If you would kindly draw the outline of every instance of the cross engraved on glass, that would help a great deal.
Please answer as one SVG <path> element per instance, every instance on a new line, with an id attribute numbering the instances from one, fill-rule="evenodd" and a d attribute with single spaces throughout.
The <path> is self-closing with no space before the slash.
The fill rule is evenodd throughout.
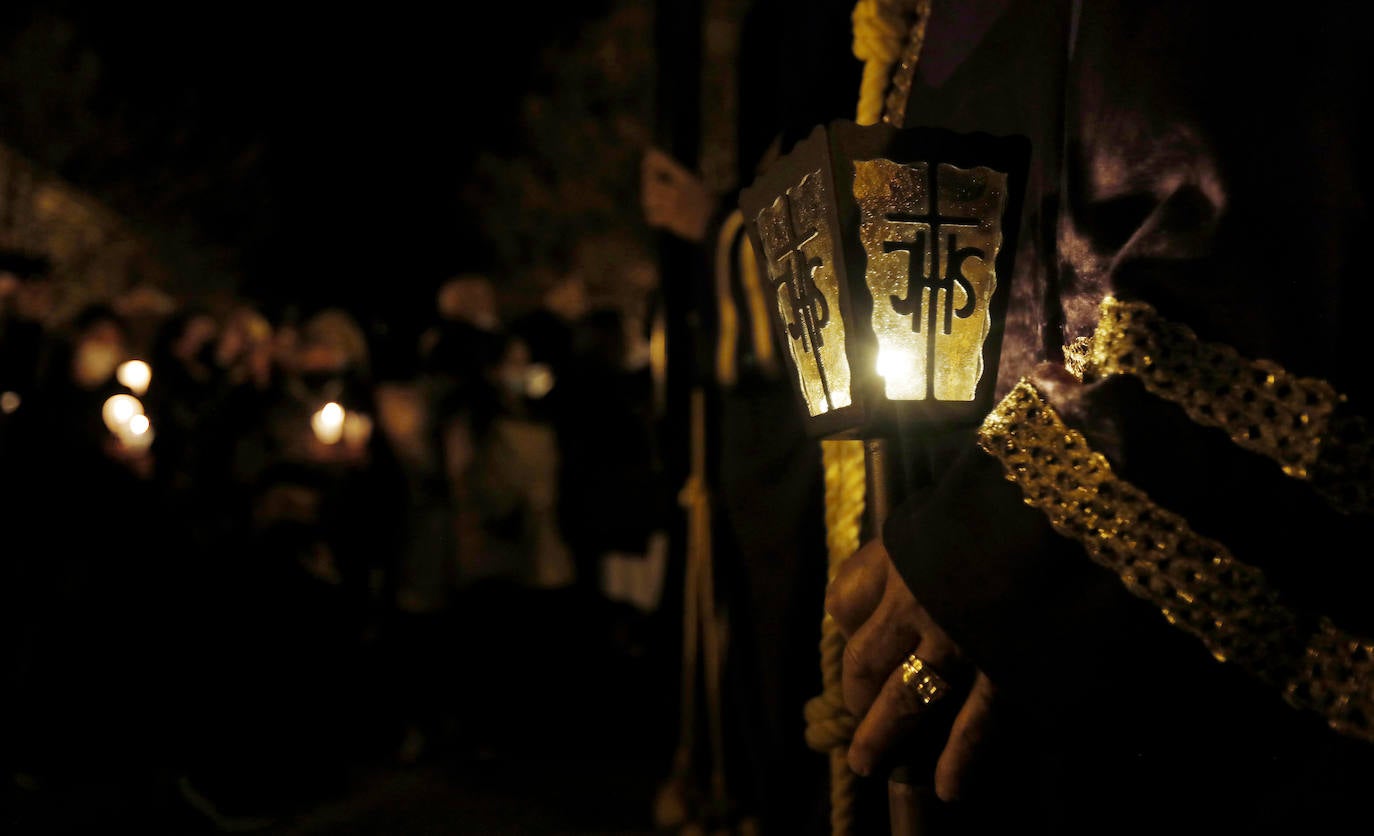
<path id="1" fill-rule="evenodd" d="M 1007 174 L 982 166 L 970 169 L 922 162 L 901 164 L 884 159 L 855 160 L 854 197 L 860 211 L 860 238 L 868 260 L 867 282 L 874 301 L 872 324 L 878 343 L 876 371 L 884 380 L 886 398 L 895 400 L 973 401 L 983 370 L 982 348 L 991 328 L 989 304 L 997 289 L 996 258 L 1003 239 L 1000 221 L 1007 198 Z"/>

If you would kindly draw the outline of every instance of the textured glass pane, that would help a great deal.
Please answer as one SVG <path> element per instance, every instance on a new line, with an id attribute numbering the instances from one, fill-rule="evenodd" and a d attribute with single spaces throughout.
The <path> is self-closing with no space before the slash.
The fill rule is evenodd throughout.
<path id="1" fill-rule="evenodd" d="M 996 287 L 995 260 L 1001 244 L 1000 219 L 1006 199 L 1006 175 L 984 167 L 965 170 L 941 163 L 933 173 L 927 163 L 902 164 L 882 159 L 855 162 L 854 194 L 861 216 L 860 236 L 867 255 L 867 282 L 874 301 L 872 324 L 878 340 L 877 373 L 884 378 L 886 398 L 900 400 L 972 401 L 983 370 L 982 347 L 990 329 L 989 304 Z"/>
<path id="2" fill-rule="evenodd" d="M 819 170 L 808 174 L 758 214 L 757 224 L 769 278 L 775 291 L 780 319 L 785 324 L 792 356 L 811 415 L 817 415 L 852 404 L 850 370 L 845 349 L 845 333 L 839 305 L 839 280 L 834 267 L 834 237 L 826 222 L 827 192 Z"/>

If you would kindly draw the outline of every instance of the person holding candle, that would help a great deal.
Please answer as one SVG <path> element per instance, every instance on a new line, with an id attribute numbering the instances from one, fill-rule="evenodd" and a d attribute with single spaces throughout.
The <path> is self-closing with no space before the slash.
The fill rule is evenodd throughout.
<path id="1" fill-rule="evenodd" d="M 6 587 L 7 619 L 14 630 L 5 637 L 5 689 L 9 708 L 0 735 L 5 741 L 6 765 L 29 791 L 25 800 L 42 806 L 84 785 L 103 784 L 127 793 L 143 792 L 155 784 L 155 773 L 168 764 L 171 748 L 165 686 L 163 626 L 172 579 L 160 505 L 153 487 L 146 450 L 130 448 L 121 432 L 142 413 L 136 398 L 114 378 L 115 368 L 127 355 L 127 333 L 122 318 L 107 306 L 94 302 L 53 328 L 42 374 L 7 429 L 15 442 L 5 459 L 4 550 L 10 584 Z M 94 827 L 102 811 L 95 806 L 65 812 L 62 824 L 78 830 Z"/>

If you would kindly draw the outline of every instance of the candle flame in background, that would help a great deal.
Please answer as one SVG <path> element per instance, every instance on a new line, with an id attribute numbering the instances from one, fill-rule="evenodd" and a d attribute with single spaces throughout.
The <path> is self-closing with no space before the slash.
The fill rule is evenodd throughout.
<path id="1" fill-rule="evenodd" d="M 107 427 L 127 449 L 144 450 L 151 446 L 154 436 L 150 421 L 145 414 L 143 404 L 136 397 L 125 394 L 117 394 L 107 399 L 102 408 L 102 417 Z"/>
<path id="2" fill-rule="evenodd" d="M 335 402 L 329 402 L 311 416 L 311 427 L 317 438 L 323 444 L 331 445 L 339 442 L 343 435 L 345 419 L 345 411 L 342 406 Z"/>
<path id="3" fill-rule="evenodd" d="M 117 394 L 107 399 L 104 403 L 102 410 L 102 417 L 107 427 L 112 433 L 119 435 L 127 426 L 130 420 L 136 415 L 143 415 L 144 411 L 142 403 L 133 396 L 125 394 Z"/>
<path id="4" fill-rule="evenodd" d="M 0 396 L 0 412 L 7 414 L 12 414 L 18 409 L 21 403 L 21 398 L 18 393 L 11 391 L 5 391 Z"/>
<path id="5" fill-rule="evenodd" d="M 119 433 L 119 438 L 126 448 L 137 450 L 146 450 L 152 443 L 154 436 L 150 420 L 143 414 L 134 414 L 126 423 L 123 431 Z"/>
<path id="6" fill-rule="evenodd" d="M 116 375 L 118 382 L 127 387 L 136 395 L 141 396 L 147 392 L 151 379 L 151 367 L 143 360 L 130 360 L 123 363 L 117 368 Z"/>

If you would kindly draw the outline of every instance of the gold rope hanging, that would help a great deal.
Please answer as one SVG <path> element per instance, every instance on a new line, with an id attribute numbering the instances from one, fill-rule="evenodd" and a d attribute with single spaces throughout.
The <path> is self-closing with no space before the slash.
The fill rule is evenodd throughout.
<path id="1" fill-rule="evenodd" d="M 902 121 L 911 78 L 930 14 L 930 0 L 859 0 L 851 16 L 853 31 L 853 55 L 864 63 L 856 120 L 861 124 Z M 847 766 L 847 749 L 858 721 L 844 707 L 841 685 L 844 639 L 828 614 L 822 619 L 820 649 L 823 692 L 805 705 L 806 739 L 809 748 L 830 755 L 831 829 L 833 836 L 850 836 L 854 828 L 855 775 Z M 865 511 L 867 470 L 862 440 L 827 440 L 821 442 L 825 487 L 825 518 L 827 534 L 827 578 L 833 579 L 839 565 L 860 548 L 861 522 Z"/>
<path id="2" fill-rule="evenodd" d="M 696 747 L 696 674 L 700 663 L 705 697 L 705 710 L 710 763 L 709 803 L 718 815 L 724 815 L 729 807 L 725 769 L 723 711 L 721 680 L 723 672 L 722 628 L 715 604 L 715 584 L 713 570 L 710 499 L 706 469 L 706 415 L 705 392 L 700 386 L 691 391 L 690 418 L 690 474 L 677 499 L 688 516 L 684 606 L 680 735 L 673 759 L 673 771 L 667 783 L 660 787 L 654 801 L 654 819 L 659 828 L 679 827 L 683 833 L 694 832 L 700 825 L 701 810 L 693 809 L 692 772 Z M 741 832 L 748 826 L 742 821 Z"/>
<path id="3" fill-rule="evenodd" d="M 822 619 L 820 647 L 823 691 L 805 705 L 806 741 L 811 749 L 828 753 L 830 765 L 831 827 L 833 836 L 848 836 L 853 832 L 855 775 L 848 769 L 847 752 L 857 721 L 845 708 L 841 687 L 842 659 L 845 641 L 831 617 L 827 615 Z M 866 472 L 863 442 L 849 440 L 826 440 L 821 442 L 825 487 L 824 493 L 828 559 L 827 578 L 832 580 L 840 564 L 859 548 L 865 497 Z"/>

